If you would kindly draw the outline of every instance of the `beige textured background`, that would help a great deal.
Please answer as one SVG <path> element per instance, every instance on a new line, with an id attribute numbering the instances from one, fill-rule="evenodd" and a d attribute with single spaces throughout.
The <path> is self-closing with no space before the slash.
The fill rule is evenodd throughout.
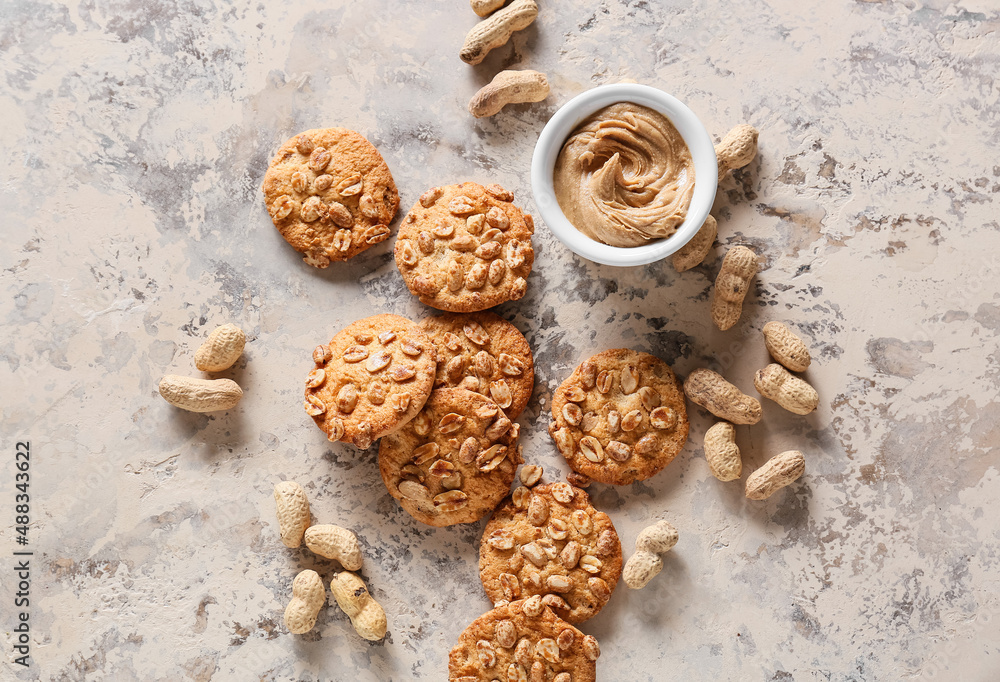
<path id="1" fill-rule="evenodd" d="M 550 392 L 583 356 L 620 344 L 657 353 L 683 374 L 708 364 L 746 388 L 766 357 L 758 330 L 772 318 L 791 322 L 816 357 L 808 376 L 823 396 L 819 412 L 801 419 L 767 403 L 762 424 L 738 429 L 748 471 L 781 449 L 802 448 L 809 463 L 802 483 L 762 504 L 745 501 L 739 484 L 722 484 L 710 477 L 699 448 L 708 415 L 692 410 L 692 438 L 683 454 L 657 478 L 628 488 L 591 487 L 597 505 L 612 515 L 627 546 L 652 518 L 670 518 L 682 535 L 662 574 L 641 593 L 619 588 L 604 612 L 583 627 L 603 643 L 599 680 L 868 680 L 999 679 L 1000 365 L 998 87 L 1000 10 L 989 0 L 754 1 L 544 0 L 538 22 L 474 69 L 456 58 L 465 33 L 477 20 L 464 2 L 173 0 L 8 0 L 0 6 L 0 231 L 0 376 L 4 453 L 0 490 L 2 546 L 13 549 L 13 447 L 18 438 L 32 442 L 32 668 L 11 664 L 13 616 L 9 550 L 2 553 L 3 680 L 444 680 L 447 653 L 463 627 L 489 607 L 474 569 L 481 524 L 435 531 L 410 520 L 380 486 L 374 454 L 328 443 L 300 410 L 301 385 L 313 346 L 353 319 L 380 311 L 418 318 L 428 312 L 404 291 L 387 242 L 347 264 L 319 272 L 302 264 L 271 227 L 257 190 L 271 153 L 289 134 L 318 125 L 344 125 L 360 131 L 381 149 L 398 182 L 404 210 L 430 185 L 469 179 L 501 182 L 531 211 L 528 164 L 536 133 L 559 104 L 594 85 L 627 79 L 658 86 L 687 102 L 715 135 L 744 120 L 761 129 L 761 157 L 721 185 L 716 204 L 721 243 L 708 263 L 681 276 L 660 265 L 623 271 L 574 259 L 539 223 L 536 267 L 526 299 L 498 310 L 525 332 L 537 355 L 537 393 L 522 419 L 526 459 L 545 465 L 550 480 L 567 470 L 545 433 Z M 309 636 L 289 636 L 280 623 L 293 574 L 308 566 L 329 575 L 333 565 L 279 544 L 270 489 L 286 477 L 306 484 L 319 519 L 353 527 L 364 540 L 365 579 L 390 616 L 390 636 L 378 645 L 361 641 L 337 608 L 327 608 Z M 173 410 L 155 394 L 163 373 L 193 373 L 193 352 L 208 329 L 231 320 L 249 331 L 246 356 L 230 373 L 247 391 L 237 410 L 207 417 Z M 722 334 L 709 321 L 707 302 L 721 252 L 734 242 L 753 246 L 765 261 L 739 326 Z M 548 101 L 475 122 L 464 110 L 472 92 L 506 66 L 546 71 L 554 88 Z"/>

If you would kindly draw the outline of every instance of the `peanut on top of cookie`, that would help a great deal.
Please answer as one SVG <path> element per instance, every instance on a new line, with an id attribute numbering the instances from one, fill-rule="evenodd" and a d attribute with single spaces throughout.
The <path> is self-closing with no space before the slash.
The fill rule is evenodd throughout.
<path id="1" fill-rule="evenodd" d="M 266 173 L 262 187 L 267 208 L 277 229 L 290 245 L 303 254 L 307 264 L 322 268 L 327 267 L 331 261 L 343 261 L 387 239 L 390 233 L 389 226 L 398 209 L 399 199 L 393 178 L 380 153 L 362 135 L 352 130 L 336 127 L 308 130 L 291 138 L 279 148 Z"/>
<path id="2" fill-rule="evenodd" d="M 396 263 L 409 290 L 427 305 L 450 312 L 474 312 L 524 297 L 534 257 L 531 239 L 534 229 L 533 219 L 512 204 L 513 194 L 497 184 L 483 186 L 473 182 L 432 188 L 423 194 L 404 219 L 394 249 Z"/>
<path id="3" fill-rule="evenodd" d="M 420 410 L 431 393 L 436 365 L 436 351 L 430 339 L 410 320 L 396 315 L 382 314 L 358 320 L 337 333 L 330 342 L 316 347 L 313 353 L 315 366 L 306 379 L 304 409 L 327 434 L 330 440 L 349 442 L 364 450 L 378 438 L 394 431 L 412 419 Z"/>
<path id="4" fill-rule="evenodd" d="M 578 366 L 553 394 L 550 433 L 560 451 L 574 470 L 598 482 L 622 485 L 649 478 L 660 471 L 676 457 L 686 442 L 689 427 L 683 393 L 679 381 L 666 363 L 652 355 L 628 349 L 612 349 L 593 356 Z"/>

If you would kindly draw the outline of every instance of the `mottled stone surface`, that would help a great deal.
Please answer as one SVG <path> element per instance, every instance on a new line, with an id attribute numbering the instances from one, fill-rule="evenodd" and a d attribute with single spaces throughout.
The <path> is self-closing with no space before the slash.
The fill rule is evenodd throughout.
<path id="1" fill-rule="evenodd" d="M 682 374 L 708 364 L 753 394 L 752 374 L 768 361 L 759 330 L 768 320 L 785 320 L 804 337 L 816 358 L 807 375 L 823 397 L 819 412 L 799 418 L 766 401 L 763 423 L 737 429 L 747 473 L 775 453 L 795 447 L 807 455 L 803 481 L 762 504 L 744 500 L 741 485 L 711 478 L 699 444 L 712 419 L 693 408 L 691 441 L 678 459 L 655 479 L 626 488 L 592 486 L 595 504 L 611 514 L 629 550 L 640 528 L 662 516 L 680 528 L 680 540 L 661 573 L 642 593 L 620 587 L 605 610 L 582 628 L 602 641 L 601 680 L 864 680 L 995 679 L 1000 666 L 1000 547 L 996 520 L 1000 515 L 1000 297 L 998 7 L 990 0 L 752 1 L 545 0 L 537 23 L 475 68 L 458 61 L 458 48 L 476 18 L 464 2 L 169 0 L 6 0 L 0 7 L 0 205 L 4 248 L 0 254 L 0 379 L 5 453 L 0 526 L 5 548 L 13 548 L 13 440 L 31 439 L 32 668 L 5 665 L 4 680 L 444 680 L 448 652 L 462 628 L 489 607 L 475 573 L 480 525 L 434 530 L 408 518 L 381 487 L 374 453 L 328 443 L 299 407 L 312 347 L 357 317 L 383 311 L 419 318 L 428 311 L 407 294 L 391 258 L 392 240 L 325 272 L 306 267 L 271 226 L 258 188 L 273 149 L 297 130 L 333 124 L 356 128 L 380 148 L 395 176 L 405 211 L 429 185 L 470 180 L 501 182 L 531 211 L 528 166 L 535 137 L 558 104 L 594 85 L 628 79 L 664 88 L 689 104 L 716 137 L 743 120 L 760 128 L 760 158 L 722 183 L 715 206 L 721 240 L 707 263 L 680 276 L 663 264 L 623 271 L 575 259 L 539 222 L 536 264 L 526 299 L 498 309 L 524 332 L 536 352 L 537 392 L 522 418 L 526 460 L 545 465 L 548 480 L 567 471 L 545 432 L 551 392 L 581 358 L 606 347 L 627 346 L 659 354 Z M 313 633 L 291 637 L 280 622 L 294 573 L 308 566 L 329 578 L 334 564 L 279 544 L 271 489 L 287 477 L 307 487 L 317 519 L 352 527 L 362 539 L 367 583 L 388 612 L 390 634 L 381 644 L 362 641 L 336 606 L 324 610 Z M 245 357 L 227 373 L 245 388 L 244 402 L 227 414 L 197 415 L 170 408 L 155 392 L 163 373 L 195 374 L 192 354 L 211 327 L 233 321 L 249 332 Z M 722 252 L 736 242 L 753 246 L 764 261 L 739 326 L 723 334 L 710 324 L 707 298 Z M 507 65 L 548 72 L 552 97 L 476 122 L 464 109 L 474 91 Z M 1 606 L 4 656 L 10 661 L 14 612 L 7 577 Z"/>

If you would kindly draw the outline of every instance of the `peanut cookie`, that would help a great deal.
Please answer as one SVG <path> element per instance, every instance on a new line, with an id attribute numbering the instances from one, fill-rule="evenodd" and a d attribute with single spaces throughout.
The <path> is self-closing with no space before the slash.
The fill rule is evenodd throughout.
<path id="1" fill-rule="evenodd" d="M 584 621 L 599 613 L 613 592 L 622 572 L 622 550 L 619 538 L 608 515 L 593 508 L 586 492 L 567 483 L 558 482 L 530 488 L 520 487 L 496 509 L 486 527 L 480 547 L 479 571 L 487 595 L 494 604 L 537 595 L 561 617 L 573 624 Z"/>
<path id="2" fill-rule="evenodd" d="M 343 128 L 310 129 L 286 141 L 279 149 L 266 172 L 263 184 L 266 205 L 276 227 L 287 242 L 304 255 L 305 263 L 324 269 L 332 261 L 344 261 L 388 238 L 390 231 L 389 225 L 396 213 L 399 203 L 398 193 L 390 171 L 376 148 L 357 132 Z"/>
<path id="3" fill-rule="evenodd" d="M 398 429 L 418 413 L 431 393 L 436 365 L 436 352 L 433 344 L 414 322 L 396 315 L 381 314 L 356 321 L 337 333 L 328 345 L 319 345 L 312 353 L 316 368 L 307 376 L 304 409 L 332 441 L 345 441 L 365 450 L 375 440 Z"/>
<path id="4" fill-rule="evenodd" d="M 403 221 L 395 247 L 395 261 L 409 290 L 427 305 L 450 312 L 473 312 L 483 310 L 524 296 L 534 257 L 531 239 L 534 229 L 533 219 L 512 204 L 513 194 L 494 183 L 485 187 L 473 182 L 432 188 L 423 194 Z"/>
<path id="5" fill-rule="evenodd" d="M 499 680 L 511 682 L 594 682 L 596 678 L 596 662 L 601 652 L 596 639 L 562 620 L 543 604 L 540 597 L 535 596 L 497 607 L 475 620 L 463 631 L 449 656 L 449 682 L 488 682 Z"/>
<path id="6" fill-rule="evenodd" d="M 671 462 L 684 446 L 689 429 L 684 398 L 677 378 L 666 363 L 652 355 L 627 349 L 613 349 L 597 354 L 581 364 L 553 395 L 552 404 L 553 421 L 548 428 L 560 451 L 574 470 L 600 483 L 623 485 L 651 477 Z"/>
<path id="7" fill-rule="evenodd" d="M 459 388 L 441 388 L 433 391 L 421 412 L 399 431 L 382 440 L 379 451 L 379 467 L 382 478 L 389 492 L 412 517 L 428 525 L 443 526 L 476 521 L 493 509 L 509 490 L 517 467 L 523 461 L 517 441 L 518 430 L 493 401 L 478 393 Z"/>
<path id="8" fill-rule="evenodd" d="M 528 402 L 534 387 L 534 367 L 530 346 L 515 326 L 491 312 L 466 314 L 451 313 L 425 319 L 418 324 L 436 345 L 438 363 L 435 387 L 463 387 L 491 397 L 504 411 L 511 420 L 516 419 Z"/>

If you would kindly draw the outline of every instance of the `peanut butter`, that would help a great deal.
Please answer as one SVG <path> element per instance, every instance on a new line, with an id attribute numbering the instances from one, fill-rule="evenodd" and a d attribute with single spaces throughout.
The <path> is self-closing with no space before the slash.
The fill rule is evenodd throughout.
<path id="1" fill-rule="evenodd" d="M 652 109 L 629 102 L 619 102 L 598 111 L 579 125 L 566 140 L 555 164 L 554 187 L 557 200 L 564 214 L 577 229 L 591 238 L 612 246 L 627 247 L 643 245 L 651 240 L 671 236 L 686 217 L 695 185 L 695 168 L 690 152 L 682 137 L 667 118 Z"/>

